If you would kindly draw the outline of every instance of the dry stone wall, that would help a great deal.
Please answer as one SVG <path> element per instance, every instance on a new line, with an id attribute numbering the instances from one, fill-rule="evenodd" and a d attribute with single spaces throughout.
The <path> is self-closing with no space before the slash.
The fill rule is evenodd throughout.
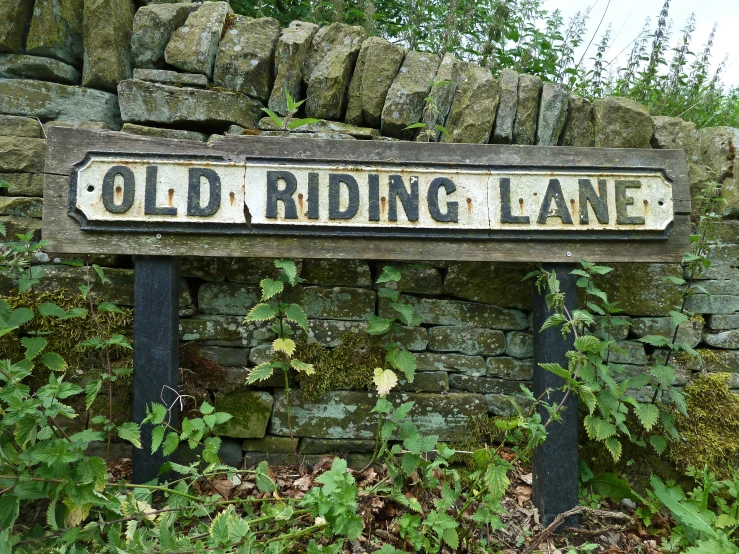
<path id="1" fill-rule="evenodd" d="M 282 30 L 275 20 L 236 16 L 225 2 L 194 3 L 151 0 L 140 6 L 132 0 L 4 0 L 0 5 L 0 178 L 11 186 L 0 195 L 0 217 L 11 235 L 29 230 L 41 234 L 45 130 L 60 125 L 187 140 L 214 141 L 225 134 L 282 135 L 264 115 L 262 106 L 286 115 L 288 94 L 304 102 L 305 115 L 321 120 L 289 135 L 356 140 L 408 140 L 592 147 L 673 148 L 685 150 L 694 191 L 710 179 L 723 184 L 727 218 L 715 229 L 721 243 L 712 250 L 713 266 L 700 279 L 705 291 L 690 298 L 688 305 L 704 319 L 683 324 L 679 337 L 693 347 L 711 349 L 702 366 L 686 361 L 679 377 L 684 383 L 700 370 L 733 372 L 732 386 L 739 389 L 739 130 L 723 127 L 700 129 L 678 118 L 651 117 L 646 108 L 626 98 L 608 98 L 592 102 L 536 77 L 505 70 L 495 79 L 487 69 L 455 58 L 405 50 L 358 28 L 336 23 L 323 28 L 299 21 Z M 400 397 L 417 401 L 417 424 L 449 440 L 463 432 L 469 414 L 509 414 L 507 399 L 532 379 L 531 290 L 520 281 L 528 268 L 514 264 L 430 262 L 403 266 L 402 294 L 422 318 L 422 327 L 404 330 L 398 340 L 417 354 L 419 374 L 413 384 L 401 383 Z M 270 259 L 182 259 L 181 304 L 181 341 L 198 344 L 202 353 L 226 368 L 227 377 L 213 395 L 218 408 L 233 412 L 235 418 L 221 429 L 227 450 L 237 462 L 245 451 L 251 462 L 266 457 L 276 461 L 288 451 L 285 398 L 278 383 L 252 390 L 243 385 L 249 368 L 268 357 L 271 330 L 241 322 L 258 298 L 258 280 L 272 271 Z M 375 280 L 384 263 L 370 260 L 311 260 L 308 251 L 299 265 L 304 282 L 290 297 L 304 305 L 311 321 L 307 339 L 333 349 L 345 333 L 362 335 L 369 315 L 387 313 L 385 302 L 377 297 Z M 642 372 L 656 353 L 637 339 L 648 334 L 669 334 L 669 312 L 680 297 L 680 290 L 662 279 L 683 274 L 678 264 L 619 265 L 600 283 L 631 317 L 632 327 L 620 330 L 623 353 L 615 356 L 629 374 Z M 293 415 L 301 453 L 308 457 L 336 451 L 353 453 L 356 464 L 371 450 L 373 427 L 368 414 L 375 401 L 366 390 L 340 390 L 309 399 L 299 390 L 294 396 Z M 106 267 L 111 282 L 101 289 L 107 299 L 132 307 L 132 260 L 123 254 L 89 258 Z M 68 258 L 39 254 L 48 274 L 42 288 L 76 290 L 84 270 L 58 264 Z M 449 134 L 404 129 L 417 122 L 444 126 Z"/>

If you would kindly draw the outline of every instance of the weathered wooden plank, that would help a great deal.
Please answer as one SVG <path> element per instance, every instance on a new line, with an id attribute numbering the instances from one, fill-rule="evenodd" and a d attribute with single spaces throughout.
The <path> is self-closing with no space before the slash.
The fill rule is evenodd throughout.
<path id="1" fill-rule="evenodd" d="M 548 167 L 554 171 L 566 168 L 594 169 L 631 168 L 636 172 L 647 170 L 661 170 L 673 184 L 673 200 L 676 214 L 690 213 L 690 196 L 687 165 L 684 152 L 676 150 L 615 149 L 527 146 L 513 146 L 370 141 L 337 141 L 333 140 L 242 136 L 229 136 L 209 146 L 198 142 L 142 137 L 107 131 L 98 131 L 63 128 L 52 128 L 49 134 L 46 168 L 47 173 L 69 175 L 73 166 L 81 161 L 88 152 L 137 152 L 151 154 L 166 154 L 222 156 L 226 161 L 243 162 L 247 157 L 251 160 L 311 160 L 336 163 L 383 162 L 398 162 L 410 164 L 432 164 L 445 163 L 471 167 L 526 169 Z"/>
<path id="2" fill-rule="evenodd" d="M 525 241 L 487 240 L 466 242 L 444 239 L 400 239 L 366 240 L 351 237 L 327 238 L 308 236 L 244 236 L 147 233 L 126 234 L 107 232 L 82 232 L 79 223 L 67 215 L 68 177 L 61 175 L 46 175 L 46 183 L 43 222 L 43 237 L 56 243 L 49 248 L 58 253 L 97 253 L 139 255 L 251 257 L 326 258 L 395 260 L 435 260 L 571 262 L 581 259 L 596 262 L 679 262 L 688 246 L 690 229 L 689 218 L 685 215 L 676 216 L 669 239 L 652 241 L 646 240 L 616 242 L 572 241 Z"/>

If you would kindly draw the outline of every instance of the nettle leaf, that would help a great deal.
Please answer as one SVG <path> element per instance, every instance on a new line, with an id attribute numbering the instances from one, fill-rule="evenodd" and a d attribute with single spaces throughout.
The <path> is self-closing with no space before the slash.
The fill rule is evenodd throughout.
<path id="1" fill-rule="evenodd" d="M 177 448 L 179 444 L 179 435 L 175 432 L 168 432 L 162 446 L 162 453 L 164 456 L 168 456 L 174 452 Z"/>
<path id="2" fill-rule="evenodd" d="M 99 303 L 97 307 L 98 311 L 102 312 L 113 313 L 123 313 L 123 311 L 116 305 L 110 302 L 104 302 Z"/>
<path id="3" fill-rule="evenodd" d="M 605 445 L 609 452 L 612 456 L 615 462 L 618 462 L 622 454 L 622 446 L 620 441 L 616 437 L 611 437 L 605 441 Z"/>
<path id="4" fill-rule="evenodd" d="M 578 393 L 583 402 L 588 406 L 589 413 L 593 413 L 597 405 L 596 397 L 590 387 L 583 385 L 578 388 Z"/>
<path id="5" fill-rule="evenodd" d="M 253 307 L 246 316 L 245 321 L 254 321 L 258 322 L 271 320 L 273 318 L 277 315 L 277 311 L 275 307 L 269 304 L 261 303 Z"/>
<path id="6" fill-rule="evenodd" d="M 292 356 L 294 352 L 296 347 L 296 343 L 292 339 L 286 338 L 279 338 L 274 340 L 272 345 L 275 352 L 285 352 L 288 356 Z"/>
<path id="7" fill-rule="evenodd" d="M 674 366 L 658 364 L 654 366 L 650 369 L 650 373 L 657 379 L 661 387 L 667 387 L 674 384 L 676 377 L 676 372 Z"/>
<path id="8" fill-rule="evenodd" d="M 201 414 L 206 415 L 213 413 L 214 409 L 215 408 L 206 401 L 203 401 L 199 409 L 199 410 Z"/>
<path id="9" fill-rule="evenodd" d="M 37 357 L 46 346 L 48 342 L 46 338 L 40 337 L 24 337 L 21 339 L 21 343 L 26 350 L 25 355 L 25 359 L 32 360 Z"/>
<path id="10" fill-rule="evenodd" d="M 85 387 L 86 399 L 86 410 L 90 409 L 102 387 L 102 380 L 97 379 L 87 383 Z"/>
<path id="11" fill-rule="evenodd" d="M 40 315 L 46 317 L 50 317 L 63 318 L 67 313 L 64 309 L 57 305 L 53 303 L 43 303 L 39 305 L 38 311 Z"/>
<path id="12" fill-rule="evenodd" d="M 409 383 L 413 383 L 414 375 L 417 365 L 415 355 L 405 349 L 395 348 L 387 353 L 386 359 L 391 366 L 405 374 L 406 379 Z"/>
<path id="13" fill-rule="evenodd" d="M 302 307 L 296 304 L 289 304 L 285 310 L 285 317 L 289 320 L 294 322 L 300 326 L 304 331 L 308 332 L 308 321 L 307 316 L 305 312 Z"/>
<path id="14" fill-rule="evenodd" d="M 659 410 L 657 406 L 653 404 L 637 404 L 633 406 L 633 410 L 643 427 L 649 432 L 659 419 Z"/>
<path id="15" fill-rule="evenodd" d="M 365 331 L 369 334 L 375 336 L 384 334 L 390 331 L 392 327 L 394 320 L 386 318 L 382 318 L 378 316 L 372 315 L 370 318 L 368 325 Z"/>
<path id="16" fill-rule="evenodd" d="M 673 329 L 690 320 L 687 315 L 681 312 L 675 311 L 673 310 L 669 312 L 672 321 Z"/>
<path id="17" fill-rule="evenodd" d="M 247 379 L 247 384 L 252 384 L 259 381 L 262 381 L 272 376 L 273 370 L 273 365 L 269 362 L 265 362 L 260 364 L 253 368 L 249 375 Z"/>
<path id="18" fill-rule="evenodd" d="M 315 374 L 315 369 L 313 365 L 302 361 L 297 359 L 291 359 L 290 366 L 297 371 L 309 375 Z"/>
<path id="19" fill-rule="evenodd" d="M 564 379 L 569 379 L 571 376 L 570 371 L 564 368 L 558 363 L 539 363 L 540 367 Z"/>
<path id="20" fill-rule="evenodd" d="M 275 113 L 267 108 L 262 107 L 262 111 L 265 111 L 279 131 L 283 126 L 283 122 L 281 118 Z"/>
<path id="21" fill-rule="evenodd" d="M 15 522 L 19 514 L 19 507 L 20 503 L 18 498 L 15 494 L 9 493 L 4 493 L 0 498 L 0 527 L 7 529 L 12 529 Z"/>
<path id="22" fill-rule="evenodd" d="M 665 450 L 667 446 L 667 439 L 662 436 L 654 435 L 650 437 L 650 443 L 654 448 L 658 454 L 662 454 Z"/>
<path id="23" fill-rule="evenodd" d="M 381 397 L 385 397 L 391 389 L 392 390 L 398 383 L 397 375 L 390 369 L 375 368 L 374 373 L 373 381 L 377 388 L 378 395 Z"/>
<path id="24" fill-rule="evenodd" d="M 297 268 L 295 263 L 293 260 L 285 259 L 278 259 L 274 261 L 275 267 L 284 271 L 286 277 L 291 285 L 295 285 L 297 277 Z"/>
<path id="25" fill-rule="evenodd" d="M 599 352 L 600 348 L 601 341 L 596 337 L 592 335 L 584 335 L 586 336 L 581 336 L 576 339 L 574 345 L 575 349 L 581 352 Z"/>
<path id="26" fill-rule="evenodd" d="M 127 441 L 132 443 L 136 448 L 141 448 L 140 435 L 140 428 L 136 423 L 132 422 L 126 422 L 119 426 L 117 430 L 119 438 Z"/>
<path id="27" fill-rule="evenodd" d="M 217 412 L 203 416 L 203 419 L 208 426 L 208 427 L 212 429 L 216 426 L 228 422 L 233 417 L 231 414 L 223 412 Z"/>
<path id="28" fill-rule="evenodd" d="M 391 266 L 385 266 L 381 275 L 377 278 L 376 283 L 380 284 L 388 282 L 399 282 L 402 276 L 400 272 L 395 268 Z"/>
<path id="29" fill-rule="evenodd" d="M 12 311 L 6 322 L 8 327 L 19 327 L 24 324 L 32 320 L 35 314 L 30 309 L 21 307 L 23 308 L 17 308 Z"/>
<path id="30" fill-rule="evenodd" d="M 416 315 L 412 306 L 398 302 L 391 302 L 390 306 L 397 312 L 402 323 L 410 327 L 417 327 L 422 321 L 422 319 Z"/>
<path id="31" fill-rule="evenodd" d="M 47 352 L 42 355 L 41 360 L 47 367 L 53 371 L 63 371 L 67 369 L 67 364 L 65 360 L 58 354 L 53 352 Z"/>
<path id="32" fill-rule="evenodd" d="M 637 339 L 640 341 L 653 346 L 660 347 L 669 345 L 672 342 L 667 338 L 660 335 L 648 335 Z"/>
<path id="33" fill-rule="evenodd" d="M 399 298 L 399 291 L 383 287 L 378 289 L 377 293 L 378 297 L 388 299 L 394 302 L 397 302 Z"/>
<path id="34" fill-rule="evenodd" d="M 284 284 L 282 281 L 266 278 L 261 281 L 260 285 L 262 289 L 262 301 L 265 301 L 275 296 L 280 293 L 284 290 Z"/>
<path id="35" fill-rule="evenodd" d="M 165 429 L 163 426 L 159 425 L 152 429 L 151 440 L 151 454 L 154 454 L 158 449 L 162 443 L 163 439 L 164 439 Z"/>

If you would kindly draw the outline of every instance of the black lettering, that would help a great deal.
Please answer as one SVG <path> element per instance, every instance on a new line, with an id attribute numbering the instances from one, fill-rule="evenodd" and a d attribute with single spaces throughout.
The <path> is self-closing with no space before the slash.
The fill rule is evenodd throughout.
<path id="1" fill-rule="evenodd" d="M 639 189 L 642 185 L 639 180 L 615 180 L 615 193 L 617 220 L 617 224 L 622 225 L 645 225 L 645 218 L 640 216 L 628 216 L 628 206 L 634 205 L 634 198 L 626 195 L 627 189 Z"/>
<path id="2" fill-rule="evenodd" d="M 368 175 L 369 193 L 369 200 L 368 204 L 369 218 L 370 221 L 380 221 L 380 212 L 379 189 L 379 175 L 372 173 Z"/>
<path id="3" fill-rule="evenodd" d="M 542 224 L 546 223 L 548 217 L 559 217 L 564 224 L 572 224 L 573 222 L 562 192 L 560 183 L 558 179 L 550 179 L 549 184 L 542 203 L 537 221 L 537 223 Z M 555 200 L 556 208 L 550 212 L 551 201 Z"/>
<path id="4" fill-rule="evenodd" d="M 607 201 L 607 188 L 605 179 L 598 179 L 598 184 L 599 192 L 597 195 L 590 179 L 578 179 L 579 193 L 580 219 L 580 224 L 589 224 L 589 217 L 588 204 L 589 202 L 599 223 L 603 224 L 607 224 L 609 220 L 608 206 Z"/>
<path id="5" fill-rule="evenodd" d="M 348 174 L 332 174 L 329 175 L 329 219 L 351 219 L 357 214 L 359 206 L 359 189 L 358 184 L 354 177 Z M 340 188 L 342 183 L 347 187 L 348 195 L 348 205 L 345 210 L 341 210 L 340 203 Z"/>
<path id="6" fill-rule="evenodd" d="M 310 219 L 319 219 L 319 174 L 314 172 L 310 172 L 308 178 L 308 195 L 307 202 L 308 206 L 307 217 Z"/>
<path id="7" fill-rule="evenodd" d="M 401 176 L 395 174 L 389 176 L 388 209 L 388 221 L 397 221 L 397 200 L 399 199 L 405 212 L 408 221 L 418 221 L 419 205 L 419 193 L 418 176 L 410 176 L 411 191 L 409 194 Z"/>
<path id="8" fill-rule="evenodd" d="M 188 215 L 205 217 L 214 215 L 219 210 L 221 202 L 221 181 L 219 176 L 213 169 L 203 168 L 189 168 L 188 204 L 187 211 Z M 205 206 L 200 205 L 201 195 L 201 178 L 205 178 L 209 184 L 208 204 Z"/>
<path id="9" fill-rule="evenodd" d="M 458 222 L 458 202 L 446 202 L 446 213 L 441 213 L 438 200 L 439 189 L 443 188 L 447 196 L 456 191 L 456 186 L 451 179 L 444 177 L 439 177 L 432 180 L 428 188 L 427 199 L 430 216 L 436 221 L 443 222 Z"/>
<path id="10" fill-rule="evenodd" d="M 161 207 L 156 205 L 156 196 L 158 167 L 156 166 L 146 166 L 146 172 L 145 195 L 145 206 L 144 213 L 147 215 L 177 215 L 177 208 L 172 206 L 167 206 Z M 170 201 L 173 201 L 174 190 L 170 188 Z"/>
<path id="11" fill-rule="evenodd" d="M 293 196 L 297 188 L 297 179 L 291 172 L 285 171 L 267 171 L 267 195 L 266 218 L 277 218 L 277 202 L 282 200 L 284 207 L 285 219 L 298 219 L 298 216 Z M 280 190 L 278 186 L 279 181 L 285 182 L 285 188 Z"/>
<path id="12" fill-rule="evenodd" d="M 530 223 L 530 217 L 523 215 L 513 215 L 512 212 L 510 194 L 510 178 L 500 178 L 500 185 L 501 211 L 501 223 L 517 223 L 526 224 Z"/>
<path id="13" fill-rule="evenodd" d="M 130 168 L 123 166 L 114 166 L 107 171 L 103 179 L 102 190 L 102 198 L 105 209 L 111 213 L 125 213 L 131 208 L 134 200 L 135 188 L 135 178 L 133 172 Z M 115 178 L 120 175 L 123 181 L 122 198 L 120 205 L 115 203 Z"/>

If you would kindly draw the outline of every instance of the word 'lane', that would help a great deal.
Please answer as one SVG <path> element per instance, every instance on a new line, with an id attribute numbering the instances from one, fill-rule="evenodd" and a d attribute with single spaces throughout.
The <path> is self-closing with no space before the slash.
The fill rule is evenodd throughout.
<path id="1" fill-rule="evenodd" d="M 512 170 L 441 167 L 289 165 L 255 163 L 239 164 L 202 160 L 100 158 L 93 157 L 79 169 L 69 208 L 83 214 L 88 222 L 137 222 L 194 224 L 207 223 L 269 229 L 275 227 L 326 227 L 467 230 L 553 230 L 584 231 L 611 230 L 655 231 L 664 230 L 673 219 L 672 185 L 659 173 L 610 171 L 602 173 L 577 170 Z"/>

